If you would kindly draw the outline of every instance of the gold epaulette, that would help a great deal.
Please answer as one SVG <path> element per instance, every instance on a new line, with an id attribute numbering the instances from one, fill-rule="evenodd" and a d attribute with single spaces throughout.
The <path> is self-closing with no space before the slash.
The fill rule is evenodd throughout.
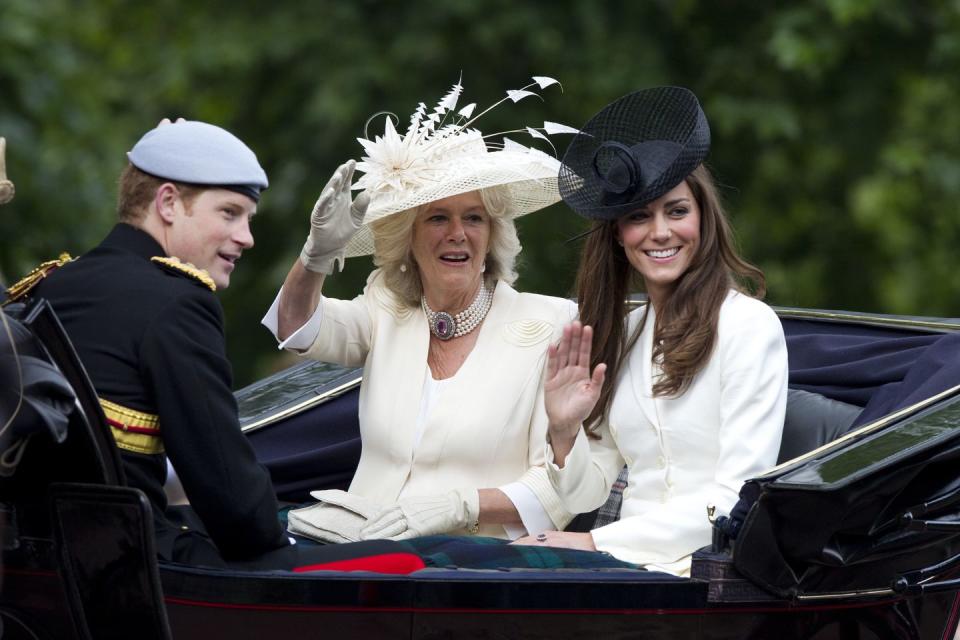
<path id="1" fill-rule="evenodd" d="M 62 252 L 58 259 L 51 260 L 44 262 L 35 268 L 26 276 L 7 289 L 7 294 L 8 298 L 3 304 L 7 304 L 18 300 L 22 298 L 27 294 L 52 271 L 73 260 L 73 259 L 68 253 Z"/>
<path id="2" fill-rule="evenodd" d="M 217 288 L 215 283 L 207 271 L 200 269 L 189 263 L 185 263 L 175 257 L 157 256 L 151 258 L 151 261 L 173 272 L 191 277 L 210 289 L 215 292 Z"/>
<path id="3" fill-rule="evenodd" d="M 101 398 L 99 400 L 118 447 L 125 450 L 145 454 L 161 454 L 164 450 L 158 416 L 128 408 Z"/>

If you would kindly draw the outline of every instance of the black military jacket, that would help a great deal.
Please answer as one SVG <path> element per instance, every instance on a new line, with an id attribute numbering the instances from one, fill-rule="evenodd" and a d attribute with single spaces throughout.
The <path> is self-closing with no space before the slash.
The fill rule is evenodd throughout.
<path id="1" fill-rule="evenodd" d="M 101 244 L 88 253 L 50 273 L 30 294 L 50 301 L 68 333 L 101 399 L 140 412 L 157 415 L 164 453 L 140 453 L 120 448 L 128 483 L 146 492 L 154 510 L 158 551 L 164 559 L 185 562 L 205 561 L 189 548 L 206 534 L 186 527 L 168 508 L 163 490 L 167 455 L 179 475 L 192 507 L 225 559 L 247 559 L 288 544 L 277 518 L 277 502 L 268 472 L 256 461 L 253 450 L 239 429 L 237 406 L 232 391 L 232 370 L 225 353 L 222 309 L 214 293 L 198 279 L 150 261 L 152 256 L 165 256 L 162 248 L 148 233 L 126 224 L 118 224 Z"/>

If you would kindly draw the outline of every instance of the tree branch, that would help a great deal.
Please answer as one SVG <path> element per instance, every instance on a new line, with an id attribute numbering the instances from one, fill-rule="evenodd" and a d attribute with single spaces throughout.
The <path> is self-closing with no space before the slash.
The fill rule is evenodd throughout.
<path id="1" fill-rule="evenodd" d="M 5 152 L 6 146 L 6 139 L 0 136 L 0 205 L 10 202 L 14 198 L 15 190 L 13 182 L 7 179 L 6 170 Z"/>

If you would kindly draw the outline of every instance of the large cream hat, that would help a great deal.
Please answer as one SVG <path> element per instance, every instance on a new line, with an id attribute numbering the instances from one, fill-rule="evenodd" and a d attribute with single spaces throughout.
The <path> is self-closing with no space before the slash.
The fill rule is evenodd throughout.
<path id="1" fill-rule="evenodd" d="M 507 100 L 515 102 L 535 94 L 533 87 L 545 88 L 558 82 L 551 78 L 536 76 L 533 83 L 524 88 L 507 92 L 507 97 L 474 117 L 475 103 L 456 111 L 456 105 L 463 88 L 458 82 L 430 113 L 422 102 L 411 117 L 409 126 L 402 136 L 397 132 L 391 114 L 386 114 L 384 133 L 372 139 L 358 139 L 366 153 L 355 169 L 364 174 L 352 187 L 357 190 L 364 189 L 371 198 L 363 224 L 346 249 L 347 257 L 371 254 L 374 248 L 370 223 L 390 215 L 451 196 L 489 187 L 505 186 L 508 196 L 507 216 L 518 217 L 560 201 L 557 180 L 561 164 L 555 157 L 537 149 L 519 144 L 501 134 L 484 135 L 471 125 L 481 116 Z M 549 141 L 547 135 L 559 133 L 577 133 L 575 129 L 545 121 L 541 128 L 524 127 L 513 131 Z M 498 143 L 490 140 L 494 137 L 500 137 Z"/>

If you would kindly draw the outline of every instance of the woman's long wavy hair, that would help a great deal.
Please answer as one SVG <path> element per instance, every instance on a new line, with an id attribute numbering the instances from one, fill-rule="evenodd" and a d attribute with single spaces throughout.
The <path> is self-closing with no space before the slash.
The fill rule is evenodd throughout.
<path id="1" fill-rule="evenodd" d="M 385 285 L 402 301 L 413 308 L 419 306 L 423 288 L 422 282 L 412 254 L 413 230 L 417 215 L 431 204 L 426 204 L 382 218 L 370 225 L 374 240 L 374 264 L 382 269 Z M 521 248 L 513 217 L 509 215 L 509 193 L 506 187 L 498 186 L 479 190 L 479 194 L 491 221 L 490 236 L 484 276 L 487 286 L 492 288 L 499 279 L 511 285 L 517 278 L 515 263 Z"/>
<path id="2" fill-rule="evenodd" d="M 731 287 L 759 299 L 765 295 L 765 280 L 761 271 L 741 258 L 736 249 L 732 230 L 721 204 L 713 176 L 703 164 L 684 179 L 700 208 L 700 242 L 687 270 L 680 276 L 662 307 L 657 309 L 653 340 L 653 360 L 660 363 L 662 374 L 653 385 L 654 396 L 676 396 L 683 393 L 706 364 L 714 349 L 720 308 Z M 599 400 L 587 420 L 588 434 L 593 435 L 600 422 L 608 416 L 616 381 L 624 361 L 636 342 L 647 319 L 647 313 L 632 335 L 627 335 L 625 321 L 627 311 L 626 298 L 632 289 L 643 291 L 643 279 L 631 265 L 617 239 L 617 221 L 597 221 L 585 244 L 576 280 L 581 322 L 594 330 L 591 370 L 602 361 L 609 365 Z"/>

